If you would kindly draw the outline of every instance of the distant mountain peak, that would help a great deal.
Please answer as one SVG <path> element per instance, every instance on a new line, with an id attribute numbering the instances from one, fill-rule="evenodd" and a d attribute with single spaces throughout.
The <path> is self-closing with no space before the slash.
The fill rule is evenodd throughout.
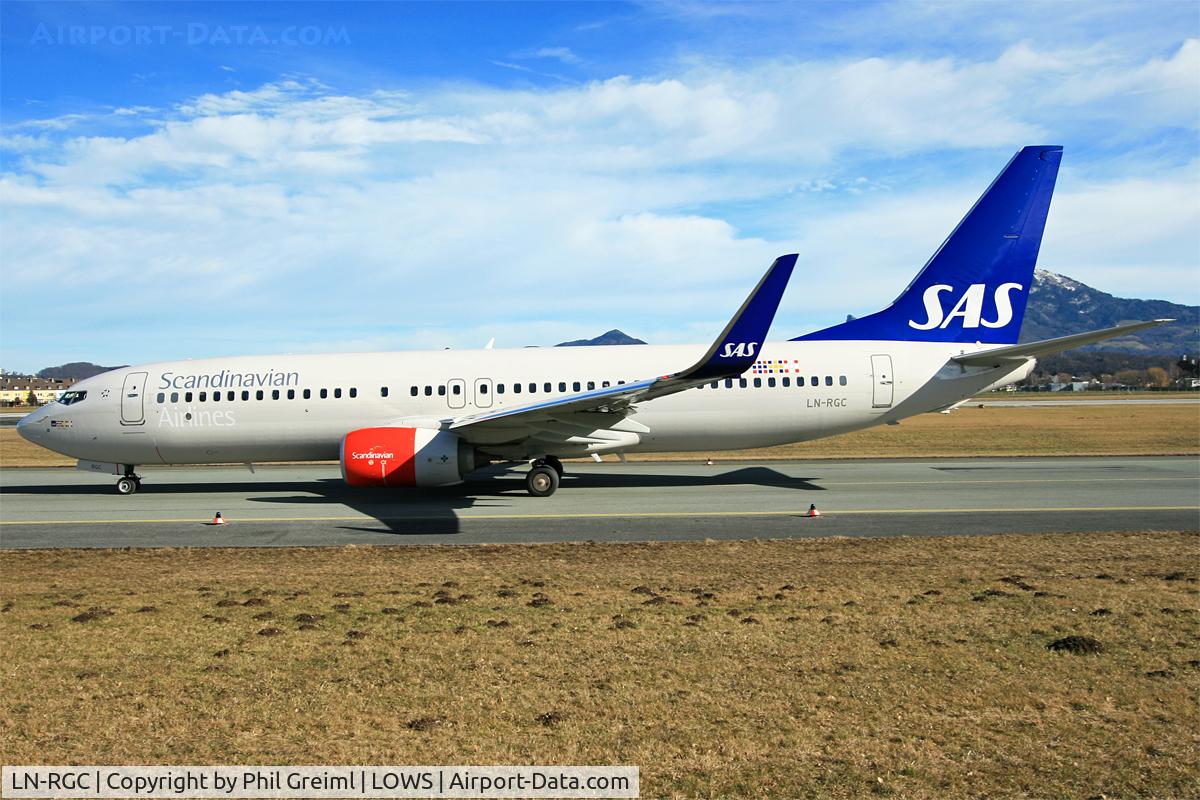
<path id="1" fill-rule="evenodd" d="M 612 329 L 592 339 L 582 339 L 565 342 L 555 345 L 560 347 L 569 346 L 597 346 L 620 345 L 643 345 L 647 344 L 642 340 L 631 337 L 617 329 Z"/>
<path id="2" fill-rule="evenodd" d="M 1128 322 L 1172 318 L 1178 321 L 1086 347 L 1088 351 L 1117 351 L 1133 353 L 1174 355 L 1195 352 L 1195 334 L 1200 321 L 1200 307 L 1182 305 L 1166 301 L 1119 298 L 1064 275 L 1043 269 L 1036 269 L 1021 332 L 1021 341 L 1025 342 L 1062 336 L 1119 325 Z"/>
<path id="3" fill-rule="evenodd" d="M 45 379 L 67 379 L 82 380 L 111 370 L 123 368 L 124 365 L 116 366 L 102 366 L 89 362 L 71 362 L 55 367 L 48 367 L 39 371 L 37 377 Z"/>
<path id="4" fill-rule="evenodd" d="M 1075 291 L 1081 288 L 1088 288 L 1079 282 L 1066 276 L 1043 269 L 1039 268 L 1035 270 L 1034 279 L 1034 289 L 1039 288 L 1041 286 L 1054 286 L 1069 291 Z"/>

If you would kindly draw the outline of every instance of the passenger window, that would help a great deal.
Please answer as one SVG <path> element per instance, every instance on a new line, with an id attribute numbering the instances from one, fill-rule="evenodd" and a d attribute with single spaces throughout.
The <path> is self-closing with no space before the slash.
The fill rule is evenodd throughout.
<path id="1" fill-rule="evenodd" d="M 413 386 L 412 388 L 411 386 L 410 392 L 411 396 L 415 397 L 419 395 L 419 390 L 417 386 Z"/>
<path id="2" fill-rule="evenodd" d="M 172 403 L 178 403 L 179 399 L 179 392 L 172 392 L 170 398 Z"/>
<path id="3" fill-rule="evenodd" d="M 725 388 L 732 388 L 733 386 L 733 380 L 732 378 L 728 378 L 726 379 L 725 380 Z"/>
<path id="4" fill-rule="evenodd" d="M 496 385 L 496 394 L 505 394 L 505 384 L 500 383 Z"/>
<path id="5" fill-rule="evenodd" d="M 559 382 L 558 387 L 558 391 L 561 393 L 565 393 L 567 390 L 567 384 L 564 382 Z"/>
<path id="6" fill-rule="evenodd" d="M 512 388 L 514 394 L 518 394 L 522 392 L 522 384 L 518 383 L 514 383 Z"/>
<path id="7" fill-rule="evenodd" d="M 747 388 L 748 384 L 748 380 L 744 378 L 740 378 L 739 381 L 740 388 Z"/>
<path id="8" fill-rule="evenodd" d="M 811 379 L 811 384 L 814 388 L 815 387 L 819 386 L 819 377 L 817 376 L 812 376 Z"/>
<path id="9" fill-rule="evenodd" d="M 833 384 L 833 380 L 832 376 L 825 376 L 825 385 L 828 386 L 832 386 Z"/>
<path id="10" fill-rule="evenodd" d="M 544 393 L 552 393 L 552 383 L 546 381 L 543 385 L 543 389 Z"/>
<path id="11" fill-rule="evenodd" d="M 711 384 L 711 388 L 714 389 L 718 389 L 719 387 L 719 381 L 713 381 Z"/>
<path id="12" fill-rule="evenodd" d="M 186 392 L 184 396 L 184 400 L 187 404 L 192 402 L 193 394 L 192 392 Z"/>
<path id="13" fill-rule="evenodd" d="M 206 402 L 207 400 L 207 392 L 200 392 L 198 398 L 200 403 L 201 402 Z"/>
<path id="14" fill-rule="evenodd" d="M 226 400 L 230 402 L 235 401 L 235 392 L 231 390 L 226 393 Z"/>
<path id="15" fill-rule="evenodd" d="M 328 399 L 328 388 L 320 388 L 319 395 L 320 399 Z"/>
<path id="16" fill-rule="evenodd" d="M 574 382 L 573 383 L 573 391 L 578 392 L 581 390 L 581 386 L 580 382 L 576 381 Z"/>
<path id="17" fill-rule="evenodd" d="M 805 387 L 805 378 L 802 376 L 798 376 L 796 379 L 796 387 Z"/>
<path id="18" fill-rule="evenodd" d="M 157 394 L 157 402 L 160 404 L 164 403 L 165 399 L 165 394 L 161 392 Z"/>
<path id="19" fill-rule="evenodd" d="M 604 381 L 602 384 L 602 388 L 609 388 L 611 385 L 609 381 Z"/>
<path id="20" fill-rule="evenodd" d="M 782 380 L 782 387 L 786 388 L 790 387 L 791 381 L 789 377 L 784 377 L 780 380 Z"/>
<path id="21" fill-rule="evenodd" d="M 352 386 L 349 390 L 349 397 L 352 398 L 356 398 L 357 396 L 357 388 Z"/>
<path id="22" fill-rule="evenodd" d="M 446 396 L 446 385 L 439 385 L 437 388 L 438 395 L 443 397 Z"/>
<path id="23" fill-rule="evenodd" d="M 304 400 L 308 400 L 311 399 L 311 390 L 306 388 L 303 391 L 302 395 Z"/>
<path id="24" fill-rule="evenodd" d="M 277 389 L 272 389 L 272 400 L 280 400 L 280 391 Z"/>
<path id="25" fill-rule="evenodd" d="M 247 390 L 243 390 L 241 394 L 241 399 L 244 401 L 248 401 L 250 398 L 250 392 Z"/>
<path id="26" fill-rule="evenodd" d="M 452 386 L 452 394 L 457 396 L 461 394 L 461 386 L 457 383 Z"/>
<path id="27" fill-rule="evenodd" d="M 480 394 L 488 394 L 489 387 L 486 383 L 485 384 L 481 384 L 478 388 Z"/>
<path id="28" fill-rule="evenodd" d="M 847 380 L 846 376 L 842 375 L 843 376 L 839 376 L 839 385 L 842 386 L 846 386 L 847 384 Z"/>
<path id="29" fill-rule="evenodd" d="M 264 399 L 264 391 L 260 389 L 261 390 L 256 390 L 256 399 L 260 401 Z"/>
<path id="30" fill-rule="evenodd" d="M 389 392 L 388 387 L 384 386 L 380 388 L 380 396 L 384 398 L 388 397 Z"/>
<path id="31" fill-rule="evenodd" d="M 596 387 L 595 381 L 588 381 L 587 384 L 587 389 L 590 391 L 595 389 Z"/>
<path id="32" fill-rule="evenodd" d="M 295 398 L 295 390 L 290 388 L 287 392 L 287 399 L 290 400 L 294 400 Z"/>
<path id="33" fill-rule="evenodd" d="M 342 388 L 338 387 L 334 389 L 333 395 L 335 399 L 340 399 L 342 396 Z"/>
<path id="34" fill-rule="evenodd" d="M 769 388 L 774 388 L 776 385 L 776 378 L 772 377 L 769 377 L 767 383 Z"/>
<path id="35" fill-rule="evenodd" d="M 425 396 L 432 396 L 432 386 L 428 385 L 427 384 L 424 388 L 424 392 Z"/>
<path id="36" fill-rule="evenodd" d="M 757 388 L 762 388 L 762 379 L 758 377 L 753 379 L 754 387 Z"/>
<path id="37" fill-rule="evenodd" d="M 528 393 L 536 393 L 537 387 L 536 383 L 532 382 L 528 384 Z"/>
<path id="38" fill-rule="evenodd" d="M 627 382 L 623 380 L 619 380 L 617 383 L 618 386 L 623 385 Z"/>
<path id="39" fill-rule="evenodd" d="M 220 391 L 215 391 L 212 395 L 213 402 L 220 402 L 222 396 Z"/>

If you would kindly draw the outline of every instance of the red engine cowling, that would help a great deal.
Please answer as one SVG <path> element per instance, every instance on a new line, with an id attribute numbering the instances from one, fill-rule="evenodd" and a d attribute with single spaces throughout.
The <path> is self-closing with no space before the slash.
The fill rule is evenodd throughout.
<path id="1" fill-rule="evenodd" d="M 354 430 L 344 437 L 341 446 L 340 460 L 343 479 L 351 486 L 433 487 L 460 484 L 464 476 L 475 468 L 472 448 L 455 435 L 444 431 L 403 427 L 382 427 Z"/>

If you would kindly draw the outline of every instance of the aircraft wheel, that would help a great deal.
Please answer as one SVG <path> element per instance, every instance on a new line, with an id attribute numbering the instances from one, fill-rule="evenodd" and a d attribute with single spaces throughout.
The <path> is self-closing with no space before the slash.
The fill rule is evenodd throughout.
<path id="1" fill-rule="evenodd" d="M 545 464 L 553 469 L 557 473 L 560 480 L 563 476 L 565 471 L 561 460 L 554 456 L 546 456 L 543 460 Z"/>
<path id="2" fill-rule="evenodd" d="M 527 473 L 526 479 L 527 489 L 530 495 L 536 497 L 548 497 L 554 494 L 559 485 L 559 475 L 552 467 L 545 465 L 536 466 Z"/>
<path id="3" fill-rule="evenodd" d="M 136 492 L 139 484 L 137 480 L 132 477 L 127 476 L 119 479 L 116 484 L 116 490 L 118 494 L 125 495 L 130 495 Z"/>

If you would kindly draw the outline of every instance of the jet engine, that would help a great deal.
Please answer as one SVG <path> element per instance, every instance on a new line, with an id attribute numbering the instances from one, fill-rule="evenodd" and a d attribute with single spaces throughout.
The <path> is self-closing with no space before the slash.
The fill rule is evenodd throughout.
<path id="1" fill-rule="evenodd" d="M 444 431 L 406 427 L 377 427 L 354 430 L 343 438 L 340 451 L 340 461 L 343 479 L 351 486 L 432 487 L 454 485 L 462 482 L 464 476 L 475 469 L 474 449 L 455 435 Z"/>

